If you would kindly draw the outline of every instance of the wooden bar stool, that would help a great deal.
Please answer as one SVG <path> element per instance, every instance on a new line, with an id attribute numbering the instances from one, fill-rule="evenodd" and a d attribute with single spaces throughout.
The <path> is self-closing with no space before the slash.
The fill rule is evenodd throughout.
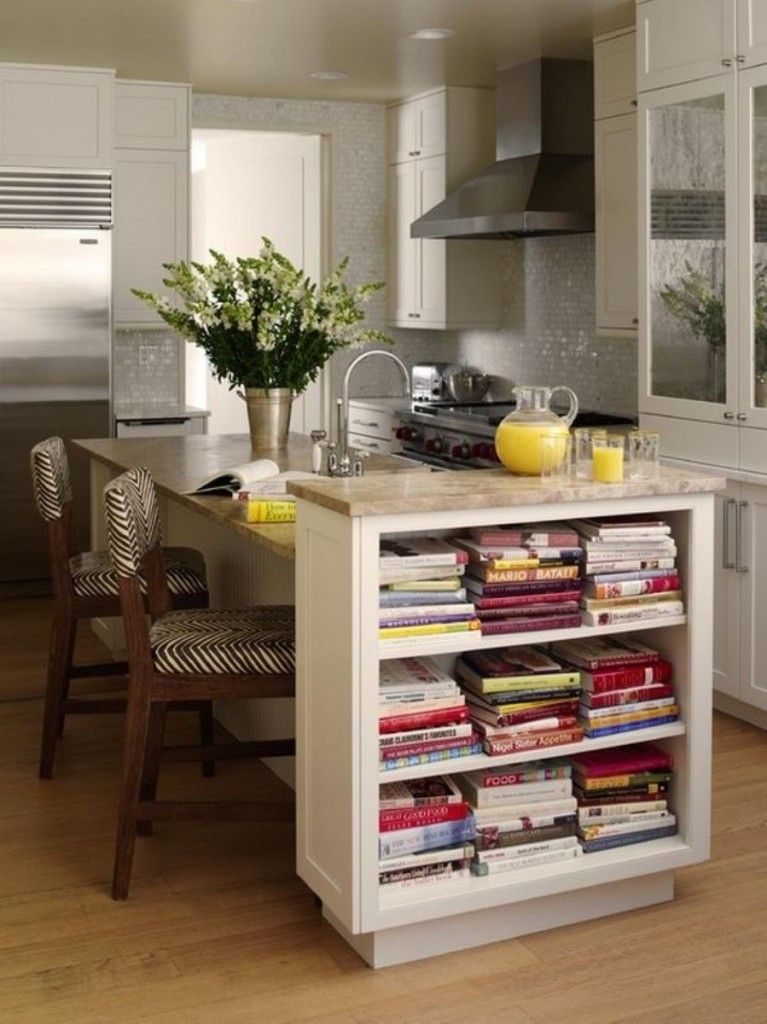
<path id="1" fill-rule="evenodd" d="M 73 658 L 78 620 L 121 615 L 118 580 L 106 551 L 76 552 L 72 510 L 73 500 L 67 456 L 62 438 L 52 437 L 35 445 L 31 451 L 32 482 L 36 504 L 46 526 L 53 590 L 53 611 L 39 771 L 40 778 L 51 778 L 57 745 L 67 714 L 125 711 L 126 698 L 69 698 L 70 680 L 128 674 L 128 665 L 126 661 L 73 665 Z M 176 607 L 207 607 L 208 595 L 204 560 L 199 552 L 185 548 L 167 548 L 162 551 L 173 602 Z M 212 710 L 210 702 L 183 706 L 183 710 L 200 711 L 202 745 L 209 745 L 212 738 Z M 205 774 L 213 774 L 213 763 L 204 763 Z M 141 592 L 147 591 L 144 579 L 140 583 Z"/>
<path id="2" fill-rule="evenodd" d="M 178 699 L 279 698 L 294 696 L 294 609 L 290 606 L 261 607 L 248 609 L 200 609 L 172 611 L 167 571 L 160 550 L 160 523 L 152 478 L 146 469 L 134 469 L 109 483 L 104 490 L 109 550 L 118 579 L 130 670 L 124 756 L 112 894 L 114 899 L 125 899 L 128 893 L 136 835 L 151 832 L 151 822 L 159 818 L 291 821 L 293 805 L 265 802 L 204 802 L 156 801 L 156 792 L 167 703 Z M 296 752 L 293 739 L 212 746 L 210 756 L 287 756 Z M 150 626 L 143 611 L 141 579 L 146 578 Z"/>

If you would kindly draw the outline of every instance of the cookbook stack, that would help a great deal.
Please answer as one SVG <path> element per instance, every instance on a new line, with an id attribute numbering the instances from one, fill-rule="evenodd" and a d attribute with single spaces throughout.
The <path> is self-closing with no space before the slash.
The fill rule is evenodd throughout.
<path id="1" fill-rule="evenodd" d="M 469 715 L 465 696 L 455 680 L 432 659 L 412 657 L 381 662 L 379 681 L 379 770 L 389 770 L 465 756 L 481 752 L 482 748 L 479 735 L 475 733 Z"/>
<path id="2" fill-rule="evenodd" d="M 579 711 L 580 722 L 587 738 L 614 735 L 667 724 L 675 721 L 680 717 L 673 686 L 673 667 L 655 648 L 632 638 L 610 637 L 592 637 L 551 643 L 550 652 L 564 664 L 580 670 L 581 692 Z"/>
<path id="3" fill-rule="evenodd" d="M 379 884 L 388 891 L 425 886 L 469 875 L 470 860 L 473 855 L 474 820 L 460 790 L 448 776 L 383 784 L 379 788 Z"/>
<path id="4" fill-rule="evenodd" d="M 578 530 L 584 553 L 583 570 L 584 584 L 581 604 L 584 624 L 593 625 L 640 621 L 665 616 L 683 615 L 681 583 L 676 564 L 677 549 L 668 523 L 649 515 L 633 515 L 574 520 L 571 525 Z"/>
<path id="5" fill-rule="evenodd" d="M 414 637 L 466 632 L 480 628 L 474 608 L 462 583 L 468 557 L 465 552 L 438 538 L 415 537 L 382 540 L 379 561 L 379 637 L 384 640 L 406 640 Z"/>
<path id="6" fill-rule="evenodd" d="M 577 531 L 563 523 L 552 522 L 518 527 L 476 528 L 469 537 L 453 541 L 468 557 L 465 584 L 469 598 L 474 603 L 483 635 L 509 633 L 580 626 L 579 602 L 581 595 L 579 569 L 582 552 Z"/>
<path id="7" fill-rule="evenodd" d="M 580 741 L 584 735 L 577 718 L 581 692 L 580 671 L 577 667 L 565 666 L 541 650 L 527 645 L 480 652 L 464 652 L 456 663 L 456 675 L 465 695 L 469 714 L 473 727 L 482 738 L 484 751 L 491 756 L 545 748 Z"/>
<path id="8" fill-rule="evenodd" d="M 486 875 L 517 870 L 575 858 L 582 853 L 576 832 L 577 824 L 577 803 L 573 796 L 570 765 L 563 761 L 551 760 L 543 762 L 530 762 L 505 768 L 481 770 L 458 775 L 455 780 L 470 805 L 475 825 L 475 854 L 470 870 L 476 875 Z"/>
<path id="9" fill-rule="evenodd" d="M 575 794 L 578 802 L 578 833 L 584 852 L 588 853 L 653 840 L 674 834 L 677 830 L 676 816 L 669 810 L 668 797 L 672 776 L 672 759 L 666 752 L 651 744 L 636 744 L 617 748 L 585 752 L 571 758 Z"/>

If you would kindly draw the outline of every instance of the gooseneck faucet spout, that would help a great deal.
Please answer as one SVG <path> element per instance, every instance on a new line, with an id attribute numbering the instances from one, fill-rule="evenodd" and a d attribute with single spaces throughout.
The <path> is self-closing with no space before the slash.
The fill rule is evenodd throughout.
<path id="1" fill-rule="evenodd" d="M 378 356 L 392 360 L 400 370 L 403 379 L 406 397 L 410 395 L 410 374 L 403 361 L 392 352 L 382 349 L 376 349 L 363 352 L 350 363 L 343 377 L 339 410 L 339 436 L 338 440 L 340 451 L 335 470 L 336 475 L 358 475 L 361 471 L 361 464 L 353 472 L 352 461 L 352 454 L 349 447 L 349 388 L 352 375 L 355 369 L 364 361 L 370 358 Z"/>

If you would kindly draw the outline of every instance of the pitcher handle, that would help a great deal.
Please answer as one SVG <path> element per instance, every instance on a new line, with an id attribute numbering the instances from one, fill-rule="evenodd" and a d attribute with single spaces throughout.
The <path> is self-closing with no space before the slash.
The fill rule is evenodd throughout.
<path id="1" fill-rule="evenodd" d="M 579 406 L 578 399 L 574 391 L 569 386 L 560 385 L 553 387 L 550 391 L 550 398 L 557 392 L 563 392 L 568 395 L 570 403 L 570 407 L 568 411 L 562 418 L 567 426 L 570 427 L 578 413 Z"/>

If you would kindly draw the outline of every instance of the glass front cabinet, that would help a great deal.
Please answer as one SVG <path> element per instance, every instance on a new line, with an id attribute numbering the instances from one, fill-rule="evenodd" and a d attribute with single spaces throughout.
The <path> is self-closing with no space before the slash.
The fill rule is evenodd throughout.
<path id="1" fill-rule="evenodd" d="M 639 103 L 640 205 L 640 383 L 639 406 L 642 413 L 737 426 L 767 428 L 767 66 L 762 66 L 642 94 Z"/>

